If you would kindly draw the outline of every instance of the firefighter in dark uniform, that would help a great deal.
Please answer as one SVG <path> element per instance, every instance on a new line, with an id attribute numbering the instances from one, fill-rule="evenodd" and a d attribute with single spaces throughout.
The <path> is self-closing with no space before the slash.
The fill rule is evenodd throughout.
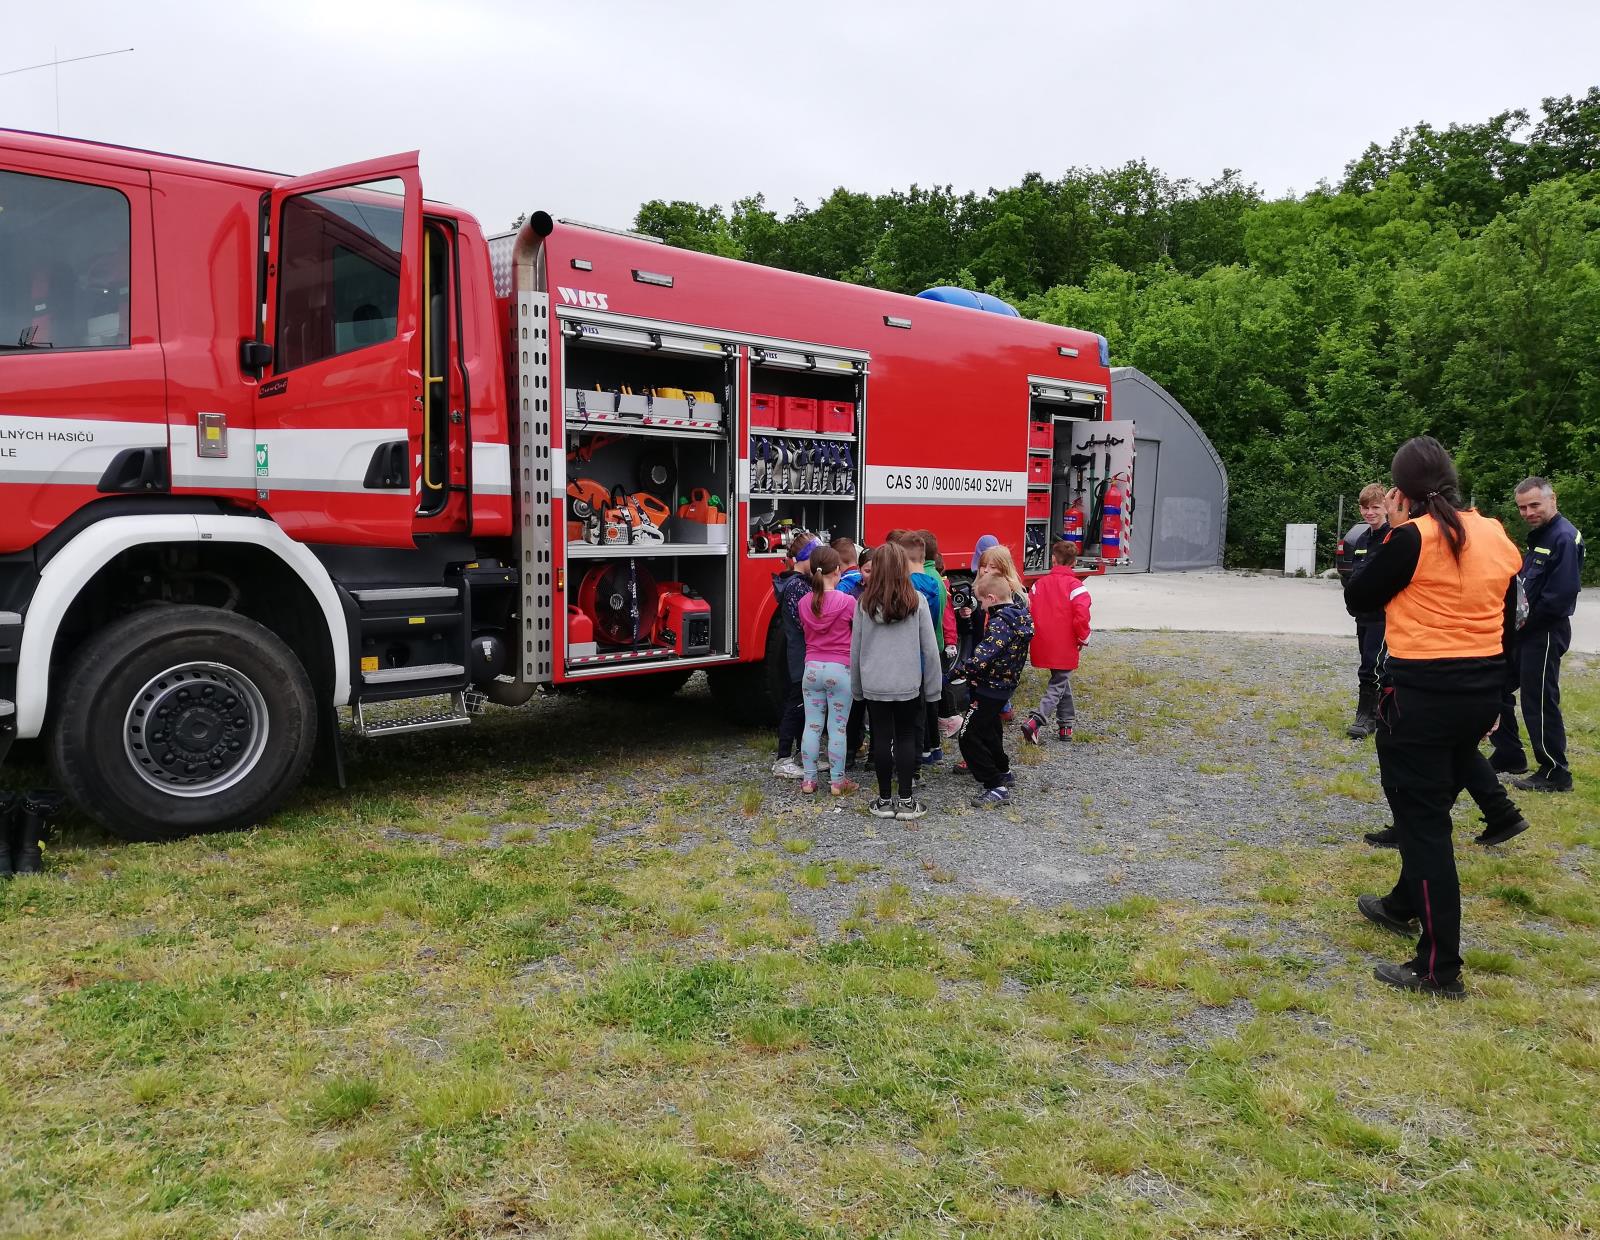
<path id="1" fill-rule="evenodd" d="M 1519 555 L 1499 523 L 1461 506 L 1457 473 L 1446 449 L 1430 436 L 1408 440 L 1395 455 L 1388 504 L 1393 527 L 1368 564 L 1346 586 L 1346 603 L 1356 610 L 1385 609 L 1387 647 L 1376 737 L 1382 786 L 1394 816 L 1401 858 L 1400 878 L 1388 896 L 1362 895 L 1357 904 L 1363 916 L 1398 935 L 1418 935 L 1416 949 L 1405 964 L 1380 964 L 1374 975 L 1389 986 L 1449 998 L 1463 998 L 1459 885 L 1452 838 L 1451 808 L 1481 757 L 1478 746 L 1495 721 L 1508 653 L 1514 643 Z"/>
<path id="2" fill-rule="evenodd" d="M 1360 661 L 1358 671 L 1358 701 L 1354 719 L 1347 729 L 1347 735 L 1354 739 L 1365 739 L 1376 730 L 1376 710 L 1379 692 L 1379 663 L 1384 641 L 1384 615 L 1382 610 L 1359 612 L 1347 607 L 1355 621 Z M 1362 567 L 1389 530 L 1384 502 L 1386 490 L 1379 482 L 1364 487 L 1357 498 L 1363 521 L 1351 529 L 1340 543 L 1336 565 L 1342 581 L 1347 582 Z"/>
<path id="3" fill-rule="evenodd" d="M 1517 636 L 1517 653 L 1510 681 L 1503 695 L 1499 725 L 1494 734 L 1492 764 L 1498 771 L 1515 774 L 1527 772 L 1528 766 L 1517 725 L 1514 692 L 1520 692 L 1523 717 L 1536 765 L 1531 775 L 1513 782 L 1518 789 L 1542 792 L 1571 792 L 1572 785 L 1559 692 L 1560 663 L 1571 642 L 1571 618 L 1576 609 L 1585 550 L 1582 535 L 1558 510 L 1555 492 L 1546 478 L 1534 476 L 1518 485 L 1515 495 L 1519 511 L 1530 529 L 1521 577 L 1527 602 L 1527 617 Z"/>

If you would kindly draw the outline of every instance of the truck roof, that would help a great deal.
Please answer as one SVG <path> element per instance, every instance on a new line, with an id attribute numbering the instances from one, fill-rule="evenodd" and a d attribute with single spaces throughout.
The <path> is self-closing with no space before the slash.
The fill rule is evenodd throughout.
<path id="1" fill-rule="evenodd" d="M 65 158 L 88 159 L 132 168 L 208 177 L 233 183 L 265 188 L 282 179 L 284 174 L 222 162 L 184 157 L 128 146 L 13 129 L 0 128 L 0 138 L 6 146 L 35 153 Z"/>

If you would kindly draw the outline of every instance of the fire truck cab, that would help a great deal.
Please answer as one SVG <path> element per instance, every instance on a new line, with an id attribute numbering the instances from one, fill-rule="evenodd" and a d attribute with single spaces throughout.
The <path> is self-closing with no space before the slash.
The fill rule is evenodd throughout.
<path id="1" fill-rule="evenodd" d="M 651 239 L 532 215 L 513 233 L 487 240 L 471 215 L 424 199 L 414 152 L 298 178 L 86 142 L 0 130 L 0 759 L 14 738 L 43 740 L 57 779 L 80 808 L 123 837 L 148 839 L 259 822 L 294 791 L 319 749 L 337 764 L 342 711 L 365 737 L 466 724 L 485 699 L 516 706 L 541 688 L 629 678 L 639 687 L 668 693 L 701 668 L 729 709 L 755 715 L 770 704 L 778 637 L 772 581 L 794 532 L 875 542 L 893 527 L 933 529 L 953 566 L 962 568 L 981 534 L 995 534 L 1031 572 L 1042 571 L 1082 427 L 1109 418 L 1109 365 L 1103 337 L 924 298 L 912 298 L 673 249 Z"/>

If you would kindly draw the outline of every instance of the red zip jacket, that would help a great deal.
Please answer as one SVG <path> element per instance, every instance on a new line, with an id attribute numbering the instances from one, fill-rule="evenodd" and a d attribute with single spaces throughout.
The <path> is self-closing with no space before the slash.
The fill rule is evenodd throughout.
<path id="1" fill-rule="evenodd" d="M 1090 637 L 1090 596 L 1087 588 L 1069 566 L 1054 566 L 1048 574 L 1036 581 L 1030 591 L 1031 607 L 1034 619 L 1034 635 L 1030 652 L 1031 663 L 1037 667 L 1052 670 L 1076 670 L 1079 665 L 1080 648 Z"/>

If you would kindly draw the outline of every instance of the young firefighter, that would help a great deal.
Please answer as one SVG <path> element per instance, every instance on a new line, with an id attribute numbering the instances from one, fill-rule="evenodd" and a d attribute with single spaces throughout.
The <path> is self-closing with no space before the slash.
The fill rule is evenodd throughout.
<path id="1" fill-rule="evenodd" d="M 772 771 L 781 778 L 802 779 L 804 772 L 794 756 L 804 722 L 804 713 L 801 688 L 805 667 L 805 640 L 799 616 L 800 603 L 810 592 L 807 559 L 819 542 L 807 532 L 795 533 L 791 541 L 784 569 L 773 577 L 773 588 L 777 598 L 778 614 L 785 641 L 785 662 L 786 678 L 778 731 L 778 748 Z"/>
<path id="2" fill-rule="evenodd" d="M 974 586 L 975 602 L 987 614 L 983 635 L 962 669 L 975 695 L 975 704 L 959 742 L 967 768 L 983 788 L 970 802 L 974 807 L 987 809 L 1010 802 L 1013 779 L 1004 745 L 1002 711 L 1015 691 L 1027 659 L 1034 624 L 1028 608 L 1015 601 L 1011 583 L 998 574 L 982 574 Z"/>
<path id="3" fill-rule="evenodd" d="M 853 699 L 867 702 L 879 795 L 868 808 L 874 817 L 913 820 L 926 814 L 926 805 L 913 797 L 913 783 L 918 764 L 918 734 L 925 701 L 937 700 L 941 688 L 937 641 L 926 601 L 912 586 L 905 553 L 899 545 L 888 541 L 873 552 L 873 572 L 861 596 L 854 619 L 850 660 Z"/>
<path id="4" fill-rule="evenodd" d="M 1058 739 L 1063 742 L 1072 740 L 1075 713 L 1070 674 L 1079 667 L 1080 652 L 1090 638 L 1090 592 L 1072 569 L 1078 554 L 1073 543 L 1058 540 L 1051 546 L 1052 568 L 1049 574 L 1035 582 L 1031 592 L 1031 607 L 1034 629 L 1030 652 L 1031 665 L 1049 670 L 1049 680 L 1042 701 L 1020 728 L 1026 741 L 1040 745 L 1040 732 L 1053 711 L 1056 718 Z"/>
<path id="5" fill-rule="evenodd" d="M 807 656 L 802 687 L 805 717 L 801 748 L 803 775 L 800 792 L 810 794 L 817 792 L 822 735 L 826 732 L 831 795 L 842 796 L 856 790 L 857 785 L 845 777 L 847 721 L 852 703 L 849 663 L 855 599 L 837 589 L 842 570 L 838 553 L 826 546 L 813 549 L 808 560 L 811 595 L 800 604 L 799 615 L 805 638 Z"/>
<path id="6" fill-rule="evenodd" d="M 1358 680 L 1358 701 L 1353 722 L 1345 730 L 1352 739 L 1364 739 L 1376 730 L 1376 711 L 1379 692 L 1378 665 L 1384 638 L 1384 617 L 1381 610 L 1360 612 L 1347 608 L 1355 621 L 1359 655 Z M 1363 521 L 1350 530 L 1341 541 L 1336 565 L 1342 581 L 1347 581 L 1363 567 L 1389 530 L 1383 502 L 1386 490 L 1380 483 L 1372 483 L 1363 488 L 1357 499 Z"/>
<path id="7" fill-rule="evenodd" d="M 1408 938 L 1420 918 L 1421 929 L 1415 952 L 1405 964 L 1379 964 L 1375 978 L 1396 988 L 1461 999 L 1460 890 L 1452 839 L 1451 808 L 1471 773 L 1481 739 L 1495 722 L 1515 630 L 1519 555 L 1499 523 L 1461 507 L 1456 470 L 1446 449 L 1430 436 L 1404 442 L 1390 469 L 1394 485 L 1386 500 L 1393 527 L 1366 567 L 1345 586 L 1346 603 L 1358 610 L 1385 609 L 1387 651 L 1376 741 L 1382 785 L 1394 816 L 1401 857 L 1400 877 L 1388 896 L 1360 895 L 1358 910 L 1373 923 Z"/>

